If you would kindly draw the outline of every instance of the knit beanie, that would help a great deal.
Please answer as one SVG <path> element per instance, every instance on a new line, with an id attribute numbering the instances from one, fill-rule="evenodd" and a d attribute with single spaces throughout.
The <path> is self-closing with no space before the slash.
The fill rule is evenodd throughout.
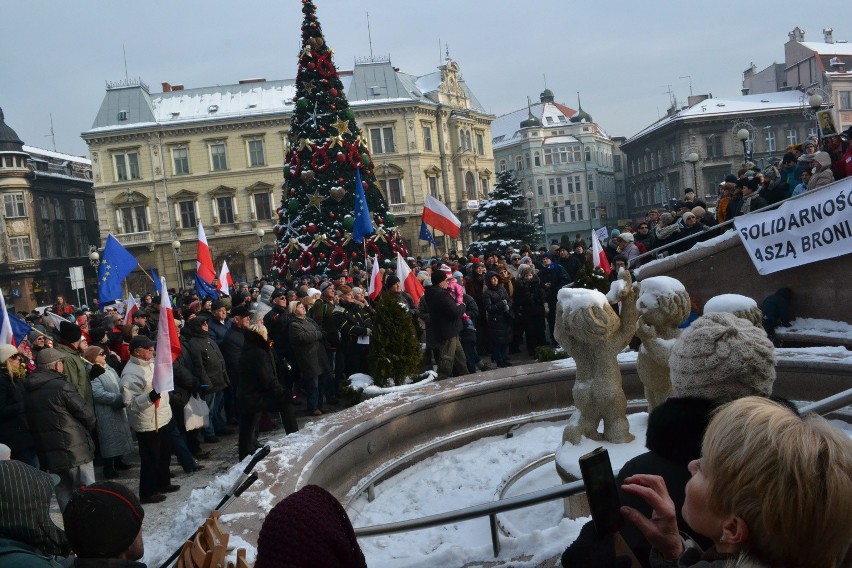
<path id="1" fill-rule="evenodd" d="M 10 358 L 14 356 L 19 354 L 18 349 L 13 345 L 3 343 L 5 344 L 0 344 L 0 363 L 4 363 Z"/>
<path id="2" fill-rule="evenodd" d="M 65 534 L 55 525 L 50 517 L 51 502 L 58 477 L 45 473 L 29 465 L 17 460 L 2 460 L 0 464 L 0 536 L 32 546 L 47 554 L 67 556 L 69 551 Z"/>
<path id="3" fill-rule="evenodd" d="M 73 343 L 81 339 L 82 331 L 78 325 L 68 322 L 62 322 L 60 325 L 59 334 L 61 339 L 69 343 Z"/>
<path id="4" fill-rule="evenodd" d="M 315 485 L 308 485 L 280 501 L 269 513 L 263 523 L 258 538 L 255 568 L 299 567 L 350 568 L 367 566 L 365 558 L 357 542 L 352 525 L 345 511 L 337 499 L 324 489 Z"/>
<path id="5" fill-rule="evenodd" d="M 729 313 L 708 313 L 694 321 L 674 344 L 669 361 L 674 397 L 693 397 L 725 402 L 748 396 L 770 396 L 776 375 L 774 347 L 763 329 L 753 325 L 748 321 Z"/>
<path id="6" fill-rule="evenodd" d="M 114 558 L 129 548 L 141 530 L 144 514 L 144 510 L 134 493 L 122 484 L 109 481 L 101 481 L 80 488 L 74 492 L 63 513 L 63 518 L 66 534 L 76 555 L 81 558 Z"/>
<path id="7" fill-rule="evenodd" d="M 89 335 L 90 343 L 93 344 L 100 343 L 102 339 L 106 336 L 107 330 L 103 327 L 97 327 L 90 330 Z"/>
<path id="8" fill-rule="evenodd" d="M 384 285 L 388 288 L 389 288 L 400 282 L 400 280 L 396 275 L 390 274 L 386 279 Z"/>
<path id="9" fill-rule="evenodd" d="M 432 285 L 438 285 L 448 277 L 444 272 L 440 271 L 434 271 L 431 277 L 431 281 Z"/>

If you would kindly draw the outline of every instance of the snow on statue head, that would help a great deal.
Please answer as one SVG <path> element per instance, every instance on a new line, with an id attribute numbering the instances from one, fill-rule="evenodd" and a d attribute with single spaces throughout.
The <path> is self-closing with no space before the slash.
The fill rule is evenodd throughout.
<path id="1" fill-rule="evenodd" d="M 634 288 L 628 271 L 622 271 L 607 297 L 595 290 L 570 288 L 560 290 L 557 297 L 554 337 L 567 353 L 574 358 L 576 365 L 576 378 L 572 392 L 576 409 L 563 433 L 563 442 L 579 444 L 582 436 L 596 440 L 604 439 L 614 443 L 626 443 L 633 440 L 626 417 L 626 399 L 622 387 L 622 380 L 616 355 L 629 343 L 635 332 L 637 317 Z M 622 302 L 622 308 L 620 317 L 610 306 L 610 302 Z M 605 423 L 602 435 L 596 430 L 601 419 Z"/>
<path id="2" fill-rule="evenodd" d="M 676 279 L 664 276 L 660 276 L 641 280 L 641 292 L 637 301 L 637 309 L 640 315 L 637 328 L 637 335 L 642 341 L 637 360 L 637 373 L 644 386 L 649 412 L 666 400 L 672 391 L 668 361 L 672 344 L 680 335 L 679 325 L 686 320 L 690 312 L 690 298 L 683 284 Z"/>
<path id="3" fill-rule="evenodd" d="M 704 314 L 713 313 L 731 313 L 750 322 L 757 327 L 762 327 L 762 312 L 754 299 L 738 294 L 723 294 L 714 297 L 707 301 L 704 307 Z"/>

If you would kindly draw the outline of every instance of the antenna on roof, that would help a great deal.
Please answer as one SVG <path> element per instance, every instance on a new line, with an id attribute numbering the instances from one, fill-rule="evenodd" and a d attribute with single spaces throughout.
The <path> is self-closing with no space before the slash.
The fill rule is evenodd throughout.
<path id="1" fill-rule="evenodd" d="M 126 53 L 125 46 L 123 43 L 122 47 L 123 51 L 124 63 L 126 79 L 127 80 L 129 81 L 128 69 L 127 68 Z"/>
<path id="2" fill-rule="evenodd" d="M 687 75 L 685 76 L 681 76 L 679 77 L 680 79 L 687 78 L 689 79 L 689 87 L 690 97 L 694 96 L 693 95 L 692 79 L 691 75 Z"/>
<path id="3" fill-rule="evenodd" d="M 44 136 L 48 137 L 47 136 L 51 137 L 53 146 L 53 151 L 55 152 L 57 151 L 55 141 L 55 136 L 52 115 L 52 113 L 49 114 L 50 118 L 50 134 Z"/>
<path id="4" fill-rule="evenodd" d="M 450 60 L 450 56 L 449 51 L 448 44 L 445 44 L 446 51 L 446 55 L 445 59 L 448 60 Z"/>
<path id="5" fill-rule="evenodd" d="M 547 88 L 546 75 L 547 74 L 543 74 L 543 78 L 545 90 Z"/>
<path id="6" fill-rule="evenodd" d="M 373 53 L 371 35 L 371 29 L 370 25 L 369 12 L 366 13 L 367 18 L 368 38 L 369 44 L 370 56 L 372 59 Z"/>

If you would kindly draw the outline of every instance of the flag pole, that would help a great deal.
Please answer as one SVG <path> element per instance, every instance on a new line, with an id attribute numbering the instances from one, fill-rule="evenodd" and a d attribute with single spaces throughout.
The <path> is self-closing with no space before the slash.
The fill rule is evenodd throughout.
<path id="1" fill-rule="evenodd" d="M 149 273 L 143 268 L 141 264 L 137 264 L 138 268 L 142 270 L 145 275 L 151 280 L 152 284 L 154 284 L 156 290 L 156 283 Z"/>

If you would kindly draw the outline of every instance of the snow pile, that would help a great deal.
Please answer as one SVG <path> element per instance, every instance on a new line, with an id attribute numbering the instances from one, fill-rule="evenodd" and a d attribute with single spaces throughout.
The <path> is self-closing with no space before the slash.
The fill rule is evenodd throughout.
<path id="1" fill-rule="evenodd" d="M 602 293 L 596 290 L 581 288 L 563 288 L 558 292 L 557 299 L 561 305 L 564 311 L 575 311 L 595 306 L 603 308 L 609 303 L 606 296 Z"/>
<path id="2" fill-rule="evenodd" d="M 739 238 L 739 233 L 733 230 L 729 230 L 722 234 L 705 241 L 701 241 L 692 246 L 689 250 L 699 249 L 712 247 L 729 240 Z M 662 258 L 658 258 L 633 270 L 634 276 L 638 279 L 641 272 L 649 267 L 668 262 L 673 258 L 685 253 L 670 254 Z M 666 249 L 662 253 L 668 252 Z"/>
<path id="3" fill-rule="evenodd" d="M 615 444 L 605 441 L 592 440 L 584 437 L 579 445 L 564 444 L 556 451 L 556 461 L 565 471 L 581 480 L 581 473 L 579 467 L 579 457 L 592 451 L 599 447 L 607 449 L 613 469 L 616 474 L 627 461 L 638 455 L 647 451 L 645 447 L 645 437 L 648 419 L 648 413 L 636 413 L 627 415 L 630 431 L 635 437 L 634 441 L 626 444 Z"/>
<path id="4" fill-rule="evenodd" d="M 657 308 L 659 298 L 676 296 L 679 293 L 686 293 L 685 287 L 679 280 L 666 276 L 659 276 L 646 279 L 641 282 L 640 294 L 637 300 L 637 308 L 641 314 Z"/>
<path id="5" fill-rule="evenodd" d="M 807 318 L 796 318 L 789 329 L 781 327 L 776 330 L 779 335 L 790 334 L 803 334 L 828 338 L 852 340 L 852 327 L 849 323 L 838 321 Z"/>
<path id="6" fill-rule="evenodd" d="M 714 297 L 707 301 L 704 307 L 704 313 L 725 313 L 746 312 L 758 307 L 756 301 L 749 297 L 737 294 L 723 294 Z"/>
<path id="7" fill-rule="evenodd" d="M 430 370 L 425 372 L 425 378 L 413 383 L 409 377 L 406 383 L 398 386 L 380 387 L 375 385 L 374 380 L 370 375 L 359 373 L 351 375 L 349 379 L 350 385 L 353 390 L 362 392 L 366 398 L 373 398 L 388 394 L 394 393 L 407 392 L 433 382 L 437 377 L 437 372 Z"/>
<path id="8" fill-rule="evenodd" d="M 614 304 L 618 303 L 627 283 L 619 278 L 611 283 L 609 292 L 606 295 L 606 299 L 610 304 Z M 619 272 L 619 276 L 621 274 L 622 268 Z"/>

